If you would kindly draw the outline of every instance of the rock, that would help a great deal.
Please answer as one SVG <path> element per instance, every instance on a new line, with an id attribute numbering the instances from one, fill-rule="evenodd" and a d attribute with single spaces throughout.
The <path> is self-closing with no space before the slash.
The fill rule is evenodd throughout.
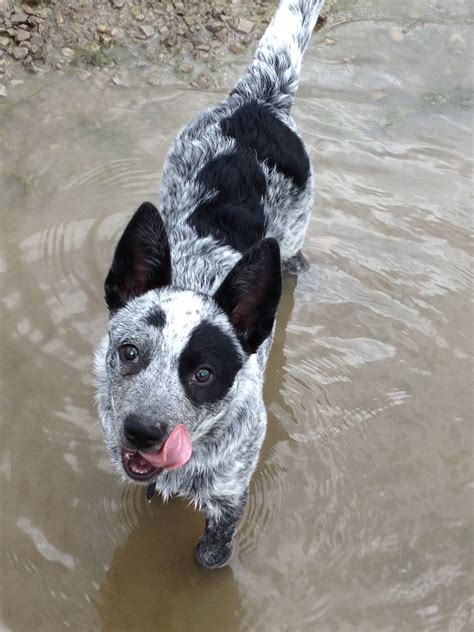
<path id="1" fill-rule="evenodd" d="M 74 50 L 70 48 L 66 47 L 65 47 L 61 49 L 61 51 L 62 55 L 68 59 L 71 59 L 73 56 L 74 58 Z"/>
<path id="2" fill-rule="evenodd" d="M 79 68 L 77 71 L 77 73 L 80 79 L 82 80 L 86 80 L 90 77 L 92 73 L 83 68 Z"/>
<path id="3" fill-rule="evenodd" d="M 104 33 L 99 33 L 99 41 L 106 47 L 108 47 L 111 43 L 112 39 L 111 35 L 108 35 Z"/>
<path id="4" fill-rule="evenodd" d="M 394 42 L 398 43 L 403 42 L 404 38 L 404 36 L 403 32 L 401 28 L 397 26 L 392 26 L 389 31 L 391 40 Z"/>
<path id="5" fill-rule="evenodd" d="M 28 54 L 29 53 L 28 48 L 21 46 L 19 47 L 14 47 L 12 51 L 13 57 L 18 60 L 22 60 L 26 58 Z"/>
<path id="6" fill-rule="evenodd" d="M 248 34 L 252 31 L 254 27 L 254 23 L 251 21 L 245 18 L 240 18 L 236 26 L 236 30 L 241 33 Z"/>
<path id="7" fill-rule="evenodd" d="M 190 64 L 185 63 L 181 63 L 178 67 L 178 69 L 181 73 L 188 74 L 192 73 L 193 69 L 193 66 Z"/>
<path id="8" fill-rule="evenodd" d="M 237 55 L 241 54 L 245 51 L 245 47 L 241 44 L 237 42 L 236 42 L 229 44 L 229 50 L 233 53 Z"/>
<path id="9" fill-rule="evenodd" d="M 180 1 L 174 0 L 174 2 L 173 3 L 177 14 L 179 15 L 183 15 L 185 14 L 185 10 L 184 3 Z"/>
<path id="10" fill-rule="evenodd" d="M 6 71 L 6 63 L 4 59 L 0 59 L 0 75 L 4 74 Z"/>
<path id="11" fill-rule="evenodd" d="M 18 29 L 15 34 L 15 38 L 17 42 L 23 42 L 30 39 L 30 37 L 31 37 L 29 32 L 22 29 Z"/>
<path id="12" fill-rule="evenodd" d="M 26 13 L 20 9 L 17 9 L 10 17 L 11 23 L 14 25 L 23 23 L 27 22 L 28 17 Z"/>
<path id="13" fill-rule="evenodd" d="M 214 33 L 214 37 L 218 39 L 219 41 L 224 42 L 228 41 L 228 30 L 225 28 L 223 28 L 218 31 Z"/>
<path id="14" fill-rule="evenodd" d="M 2 84 L 0 84 L 0 97 L 4 97 L 3 98 L 7 97 L 7 91 L 6 87 Z"/>
<path id="15" fill-rule="evenodd" d="M 35 74 L 44 74 L 48 72 L 49 70 L 48 68 L 43 66 L 39 66 L 32 62 L 30 66 L 30 70 Z"/>
<path id="16" fill-rule="evenodd" d="M 143 21 L 145 18 L 144 14 L 142 13 L 140 8 L 136 6 L 133 5 L 129 7 L 130 12 L 137 21 Z"/>
<path id="17" fill-rule="evenodd" d="M 76 19 L 82 23 L 87 20 L 87 21 L 91 19 L 93 15 L 91 11 L 85 7 L 81 7 L 76 9 L 74 14 Z"/>
<path id="18" fill-rule="evenodd" d="M 43 38 L 38 34 L 32 34 L 31 37 L 30 41 L 33 46 L 36 46 L 41 47 L 43 44 Z"/>
<path id="19" fill-rule="evenodd" d="M 22 7 L 23 12 L 29 15 L 35 15 L 36 11 L 35 9 L 27 4 L 24 4 Z"/>
<path id="20" fill-rule="evenodd" d="M 110 33 L 113 38 L 121 38 L 124 36 L 124 32 L 121 28 L 115 27 L 113 29 L 112 27 L 111 33 Z"/>
<path id="21" fill-rule="evenodd" d="M 323 44 L 327 46 L 334 46 L 336 43 L 337 42 L 333 39 L 329 38 L 325 38 L 323 41 Z"/>
<path id="22" fill-rule="evenodd" d="M 212 84 L 212 80 L 211 79 L 208 75 L 204 74 L 199 77 L 198 82 L 198 87 L 202 88 L 203 89 L 208 89 L 210 88 Z"/>
<path id="23" fill-rule="evenodd" d="M 176 45 L 177 41 L 177 36 L 176 32 L 171 32 L 169 36 L 166 38 L 166 42 L 167 46 L 172 47 Z"/>
<path id="24" fill-rule="evenodd" d="M 121 9 L 124 7 L 125 3 L 125 1 L 123 0 L 111 0 L 112 6 L 117 9 Z"/>
<path id="25" fill-rule="evenodd" d="M 149 38 L 153 36 L 155 32 L 154 27 L 150 25 L 140 25 L 138 30 L 145 38 Z"/>
<path id="26" fill-rule="evenodd" d="M 0 36 L 0 49 L 6 49 L 10 46 L 11 42 L 11 40 L 9 37 L 5 36 Z"/>
<path id="27" fill-rule="evenodd" d="M 97 26 L 97 30 L 98 32 L 104 34 L 102 33 L 110 34 L 110 27 L 104 24 L 100 24 Z"/>

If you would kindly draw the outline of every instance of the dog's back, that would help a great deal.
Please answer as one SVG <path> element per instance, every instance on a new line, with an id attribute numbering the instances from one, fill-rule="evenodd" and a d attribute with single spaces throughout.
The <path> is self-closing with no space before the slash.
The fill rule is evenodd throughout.
<path id="1" fill-rule="evenodd" d="M 259 44 L 253 61 L 231 91 L 229 98 L 214 108 L 200 114 L 181 131 L 170 150 L 165 165 L 162 181 L 160 211 L 168 228 L 176 274 L 183 279 L 183 286 L 212 292 L 238 256 L 264 237 L 274 237 L 279 243 L 284 268 L 298 273 L 305 264 L 301 251 L 313 198 L 313 177 L 310 161 L 290 114 L 291 107 L 298 84 L 302 58 L 324 0 L 283 0 Z M 221 274 L 206 274 L 217 265 Z M 205 261 L 205 267 L 199 266 L 198 261 Z M 192 275 L 188 266 L 192 260 Z"/>

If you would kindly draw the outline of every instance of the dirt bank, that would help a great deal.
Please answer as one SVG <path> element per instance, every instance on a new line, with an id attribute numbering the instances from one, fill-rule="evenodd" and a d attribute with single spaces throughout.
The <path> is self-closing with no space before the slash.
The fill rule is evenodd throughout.
<path id="1" fill-rule="evenodd" d="M 68 69 L 76 69 L 85 79 L 100 68 L 105 81 L 110 81 L 116 85 L 127 84 L 127 70 L 137 66 L 150 67 L 150 81 L 160 81 L 152 72 L 166 70 L 177 78 L 200 88 L 219 87 L 221 70 L 232 57 L 246 54 L 248 48 L 253 47 L 262 34 L 275 10 L 275 0 L 53 0 L 36 0 L 20 1 L 0 0 L 0 94 L 6 95 L 8 84 L 17 80 L 23 69 L 34 73 L 63 72 Z"/>

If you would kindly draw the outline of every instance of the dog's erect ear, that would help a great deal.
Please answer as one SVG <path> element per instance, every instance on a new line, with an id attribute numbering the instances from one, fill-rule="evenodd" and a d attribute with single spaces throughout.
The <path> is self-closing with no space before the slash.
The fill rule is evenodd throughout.
<path id="1" fill-rule="evenodd" d="M 281 293 L 281 265 L 279 247 L 276 239 L 268 238 L 260 241 L 249 250 L 228 274 L 214 296 L 214 300 L 227 314 L 235 330 L 244 349 L 248 353 L 255 353 L 260 345 L 271 333 Z"/>
<path id="2" fill-rule="evenodd" d="M 171 268 L 170 249 L 163 220 L 155 206 L 148 202 L 144 202 L 137 210 L 122 234 L 115 251 L 112 265 L 105 281 L 105 299 L 109 310 L 113 313 L 122 307 L 131 299 L 141 295 L 150 290 L 171 284 Z"/>

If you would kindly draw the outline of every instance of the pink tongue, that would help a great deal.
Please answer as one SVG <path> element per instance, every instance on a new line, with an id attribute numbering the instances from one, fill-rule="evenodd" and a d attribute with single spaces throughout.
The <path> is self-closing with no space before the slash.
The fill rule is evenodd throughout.
<path id="1" fill-rule="evenodd" d="M 144 454 L 140 452 L 141 456 L 147 461 L 153 465 L 159 467 L 163 467 L 167 469 L 172 469 L 177 468 L 183 465 L 190 459 L 192 452 L 192 447 L 189 435 L 183 423 L 179 424 L 173 430 L 163 445 L 159 452 Z"/>

